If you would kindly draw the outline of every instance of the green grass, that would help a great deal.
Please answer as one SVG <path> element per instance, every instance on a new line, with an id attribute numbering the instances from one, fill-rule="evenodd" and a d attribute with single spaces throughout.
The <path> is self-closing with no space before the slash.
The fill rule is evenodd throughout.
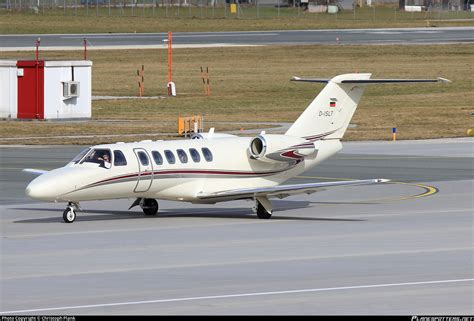
<path id="1" fill-rule="evenodd" d="M 110 33 L 121 32 L 216 31 L 268 30 L 350 28 L 410 27 L 443 26 L 457 26 L 474 25 L 474 14 L 470 12 L 444 12 L 434 11 L 415 13 L 399 11 L 396 5 L 385 6 L 356 8 L 355 14 L 353 10 L 345 10 L 337 14 L 321 14 L 305 12 L 298 8 L 284 8 L 264 7 L 260 8 L 243 6 L 239 16 L 229 13 L 222 8 L 178 7 L 171 7 L 167 10 L 162 7 L 133 8 L 127 8 L 122 11 L 120 8 L 111 8 L 110 14 L 108 8 L 101 8 L 97 11 L 95 7 L 76 10 L 72 8 L 62 9 L 51 9 L 47 7 L 43 12 L 41 6 L 38 15 L 28 9 L 21 11 L 12 11 L 0 10 L 0 34 L 57 33 Z"/>
<path id="2" fill-rule="evenodd" d="M 321 85 L 289 82 L 291 76 L 312 76 L 324 78 L 343 73 L 358 72 L 371 72 L 374 78 L 433 78 L 440 76 L 453 80 L 452 84 L 375 85 L 368 87 L 352 121 L 357 127 L 348 131 L 344 140 L 391 139 L 391 128 L 397 126 L 399 139 L 411 139 L 465 136 L 467 128 L 474 128 L 473 108 L 474 94 L 472 83 L 474 44 L 452 45 L 366 46 L 333 45 L 329 46 L 287 46 L 189 49 L 175 49 L 173 55 L 173 79 L 177 84 L 178 97 L 153 100 L 93 101 L 93 120 L 124 120 L 112 130 L 117 133 L 175 132 L 177 116 L 204 115 L 206 123 L 224 121 L 241 123 L 251 121 L 293 122 L 321 89 Z M 138 95 L 136 71 L 141 65 L 145 64 L 145 96 L 166 95 L 167 71 L 166 50 L 117 50 L 113 51 L 90 51 L 90 57 L 93 61 L 93 95 Z M 27 136 L 42 129 L 50 135 L 60 135 L 62 131 L 46 122 L 37 122 L 34 128 L 30 122 L 4 121 L 1 126 L 0 137 L 17 136 Z M 209 66 L 212 97 L 205 97 L 200 76 L 200 66 Z M 80 59 L 82 52 L 43 52 L 41 57 L 53 59 Z M 75 133 L 102 133 L 98 127 L 89 128 L 77 122 L 72 128 Z M 33 57 L 33 53 L 20 52 L 10 53 L 2 52 L 0 58 Z M 127 120 L 147 122 L 145 126 Z M 118 140 L 108 138 L 100 142 L 110 142 Z M 226 129 L 225 125 L 220 125 L 219 130 Z"/>

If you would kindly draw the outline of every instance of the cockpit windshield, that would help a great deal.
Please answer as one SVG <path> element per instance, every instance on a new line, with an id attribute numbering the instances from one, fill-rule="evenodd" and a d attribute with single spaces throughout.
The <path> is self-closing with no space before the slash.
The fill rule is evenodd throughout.
<path id="1" fill-rule="evenodd" d="M 78 154 L 78 155 L 73 158 L 71 162 L 75 164 L 77 164 L 91 149 L 92 148 L 88 148 L 83 150 Z"/>
<path id="2" fill-rule="evenodd" d="M 100 164 L 100 167 L 109 168 L 111 167 L 111 154 L 110 150 L 106 149 L 92 149 L 82 160 L 79 164 L 88 163 L 96 163 Z"/>

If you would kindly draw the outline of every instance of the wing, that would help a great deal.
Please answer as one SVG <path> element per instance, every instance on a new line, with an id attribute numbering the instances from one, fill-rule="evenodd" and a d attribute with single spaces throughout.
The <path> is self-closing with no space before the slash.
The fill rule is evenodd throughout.
<path id="1" fill-rule="evenodd" d="M 21 171 L 28 173 L 37 175 L 41 175 L 49 171 L 45 170 L 35 169 L 24 169 Z"/>
<path id="2" fill-rule="evenodd" d="M 364 185 L 388 182 L 388 179 L 371 179 L 367 180 L 340 181 L 328 182 L 324 182 L 303 184 L 283 185 L 273 186 L 267 187 L 249 188 L 228 190 L 205 194 L 206 193 L 198 194 L 197 197 L 201 200 L 207 200 L 216 202 L 223 201 L 241 199 L 254 198 L 264 196 L 282 198 L 292 195 L 299 194 L 311 194 L 325 187 L 355 185 Z"/>

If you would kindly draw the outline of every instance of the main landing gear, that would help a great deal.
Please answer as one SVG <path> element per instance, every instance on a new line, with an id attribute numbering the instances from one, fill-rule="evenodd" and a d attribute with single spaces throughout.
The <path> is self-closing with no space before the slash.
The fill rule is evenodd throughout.
<path id="1" fill-rule="evenodd" d="M 77 203 L 69 202 L 67 208 L 64 210 L 63 214 L 63 218 L 64 222 L 69 223 L 71 223 L 75 221 L 76 217 L 76 210 L 77 212 L 80 208 L 79 203 Z"/>
<path id="2" fill-rule="evenodd" d="M 269 201 L 267 197 L 256 197 L 255 200 L 255 205 L 253 209 L 259 219 L 270 219 L 272 215 L 272 210 L 273 210 L 271 202 Z"/>
<path id="3" fill-rule="evenodd" d="M 134 207 L 138 205 L 141 207 L 145 215 L 150 216 L 157 215 L 159 207 L 158 203 L 155 199 L 141 198 L 137 198 L 132 204 L 129 208 L 129 210 Z"/>

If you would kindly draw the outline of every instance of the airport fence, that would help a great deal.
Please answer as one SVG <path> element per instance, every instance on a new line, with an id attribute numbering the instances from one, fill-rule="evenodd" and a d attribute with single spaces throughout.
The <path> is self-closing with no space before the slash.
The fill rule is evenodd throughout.
<path id="1" fill-rule="evenodd" d="M 267 2 L 270 0 L 249 0 L 252 2 L 239 3 L 234 0 L 0 0 L 0 12 L 27 12 L 35 14 L 49 14 L 81 16 L 108 16 L 186 18 L 249 19 L 289 17 L 316 19 L 324 14 L 329 15 L 336 19 L 371 20 L 459 19 L 474 19 L 474 13 L 470 10 L 474 5 L 465 4 L 464 6 L 454 2 L 435 3 L 423 7 L 420 12 L 400 10 L 398 1 L 394 2 L 387 2 L 386 0 L 370 1 L 370 5 L 359 6 L 357 1 L 351 2 L 348 6 L 346 1 L 345 6 L 336 5 L 337 9 L 328 12 L 327 7 L 324 13 L 318 12 L 322 9 L 315 6 L 306 6 L 297 0 L 288 2 Z"/>

